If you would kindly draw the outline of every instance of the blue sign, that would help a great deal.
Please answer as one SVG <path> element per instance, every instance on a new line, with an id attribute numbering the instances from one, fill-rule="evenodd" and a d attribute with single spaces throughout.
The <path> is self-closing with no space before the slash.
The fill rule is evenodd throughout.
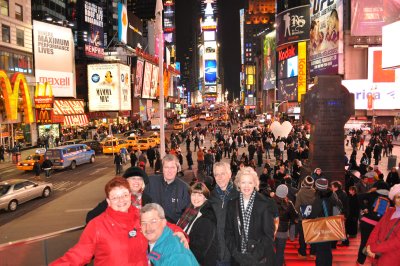
<path id="1" fill-rule="evenodd" d="M 175 69 L 178 71 L 180 71 L 181 64 L 179 63 L 181 62 L 175 62 Z"/>
<path id="2" fill-rule="evenodd" d="M 217 78 L 217 64 L 216 60 L 205 60 L 205 84 L 208 85 L 212 85 L 216 84 Z"/>

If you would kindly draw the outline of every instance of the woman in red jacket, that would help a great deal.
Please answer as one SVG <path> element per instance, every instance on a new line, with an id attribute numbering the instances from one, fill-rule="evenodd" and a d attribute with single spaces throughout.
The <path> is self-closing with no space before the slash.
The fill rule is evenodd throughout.
<path id="1" fill-rule="evenodd" d="M 148 266 L 147 253 L 148 242 L 141 232 L 139 211 L 136 207 L 132 205 L 130 188 L 127 179 L 120 177 L 115 177 L 106 184 L 105 189 L 108 206 L 104 212 L 89 222 L 82 234 L 77 244 L 68 251 L 60 258 L 50 264 L 51 266 L 66 265 L 85 265 L 89 263 L 94 255 L 94 265 L 99 266 Z M 172 229 L 176 231 L 177 225 Z"/>
<path id="2" fill-rule="evenodd" d="M 375 227 L 370 236 L 367 243 L 366 250 L 369 256 L 374 259 L 374 265 L 378 266 L 383 265 L 400 266 L 400 262 L 398 259 L 398 250 L 400 250 L 400 183 L 391 188 L 389 193 L 389 197 L 393 202 L 395 206 L 394 208 L 389 208 L 379 222 Z"/>

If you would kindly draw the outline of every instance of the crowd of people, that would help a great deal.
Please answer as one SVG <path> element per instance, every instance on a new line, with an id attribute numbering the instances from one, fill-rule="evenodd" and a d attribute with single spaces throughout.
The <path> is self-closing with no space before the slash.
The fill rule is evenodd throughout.
<path id="1" fill-rule="evenodd" d="M 314 258 L 317 265 L 332 265 L 332 250 L 338 246 L 349 246 L 351 240 L 360 232 L 361 238 L 357 260 L 358 265 L 363 265 L 369 256 L 377 265 L 395 265 L 394 253 L 400 244 L 400 181 L 397 169 L 393 168 L 385 179 L 379 168 L 368 161 L 365 172 L 358 167 L 356 173 L 352 159 L 348 160 L 348 171 L 344 173 L 346 182 L 330 181 L 321 168 L 316 168 L 311 175 L 303 175 L 303 165 L 307 163 L 309 138 L 308 127 L 296 124 L 287 138 L 277 138 L 266 128 L 248 131 L 209 124 L 205 127 L 194 128 L 180 135 L 172 134 L 167 149 L 168 154 L 162 160 L 156 149 L 151 163 L 148 152 L 130 152 L 131 166 L 124 172 L 116 167 L 118 177 L 111 180 L 105 187 L 106 199 L 87 215 L 87 225 L 78 243 L 51 265 L 86 264 L 94 256 L 96 265 L 280 265 L 285 265 L 284 251 L 287 241 L 299 241 L 298 258 Z M 301 221 L 339 214 L 344 215 L 347 238 L 339 242 L 333 241 L 310 244 L 306 242 Z M 183 153 L 186 152 L 188 169 L 193 169 L 192 150 L 197 153 L 197 175 L 188 186 L 180 177 L 183 173 Z M 373 150 L 383 139 L 375 134 L 365 149 L 372 145 Z M 148 164 L 155 175 L 147 176 L 145 169 Z M 351 141 L 354 153 L 361 147 Z M 186 144 L 185 152 L 179 146 L 182 142 Z M 239 155 L 239 147 L 248 149 Z M 275 164 L 270 163 L 273 155 L 275 159 Z"/>

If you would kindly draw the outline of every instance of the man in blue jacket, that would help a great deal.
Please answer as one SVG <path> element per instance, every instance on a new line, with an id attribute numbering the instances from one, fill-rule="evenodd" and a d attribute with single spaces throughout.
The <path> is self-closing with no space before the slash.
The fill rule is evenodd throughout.
<path id="1" fill-rule="evenodd" d="M 142 231 L 149 243 L 149 247 L 148 258 L 152 265 L 157 266 L 179 266 L 183 265 L 188 266 L 198 266 L 199 264 L 190 249 L 186 249 L 179 239 L 180 238 L 174 236 L 172 230 L 166 226 L 167 222 L 163 208 L 159 205 L 155 203 L 149 203 L 142 208 L 140 212 L 141 216 L 141 225 Z"/>
<path id="2" fill-rule="evenodd" d="M 177 157 L 171 154 L 167 154 L 162 161 L 162 175 L 149 176 L 149 183 L 145 189 L 145 193 L 151 197 L 154 203 L 157 203 L 162 206 L 165 212 L 167 221 L 175 224 L 179 219 L 184 211 L 188 206 L 190 204 L 189 187 L 184 181 L 177 177 L 178 170 L 180 167 Z"/>

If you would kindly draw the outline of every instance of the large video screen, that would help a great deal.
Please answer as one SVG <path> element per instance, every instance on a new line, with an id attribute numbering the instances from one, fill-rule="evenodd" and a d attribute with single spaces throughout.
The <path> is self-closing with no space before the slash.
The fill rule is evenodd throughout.
<path id="1" fill-rule="evenodd" d="M 216 60 L 205 60 L 205 71 L 204 69 L 205 75 L 205 84 L 207 85 L 216 84 L 217 78 L 217 64 Z"/>

